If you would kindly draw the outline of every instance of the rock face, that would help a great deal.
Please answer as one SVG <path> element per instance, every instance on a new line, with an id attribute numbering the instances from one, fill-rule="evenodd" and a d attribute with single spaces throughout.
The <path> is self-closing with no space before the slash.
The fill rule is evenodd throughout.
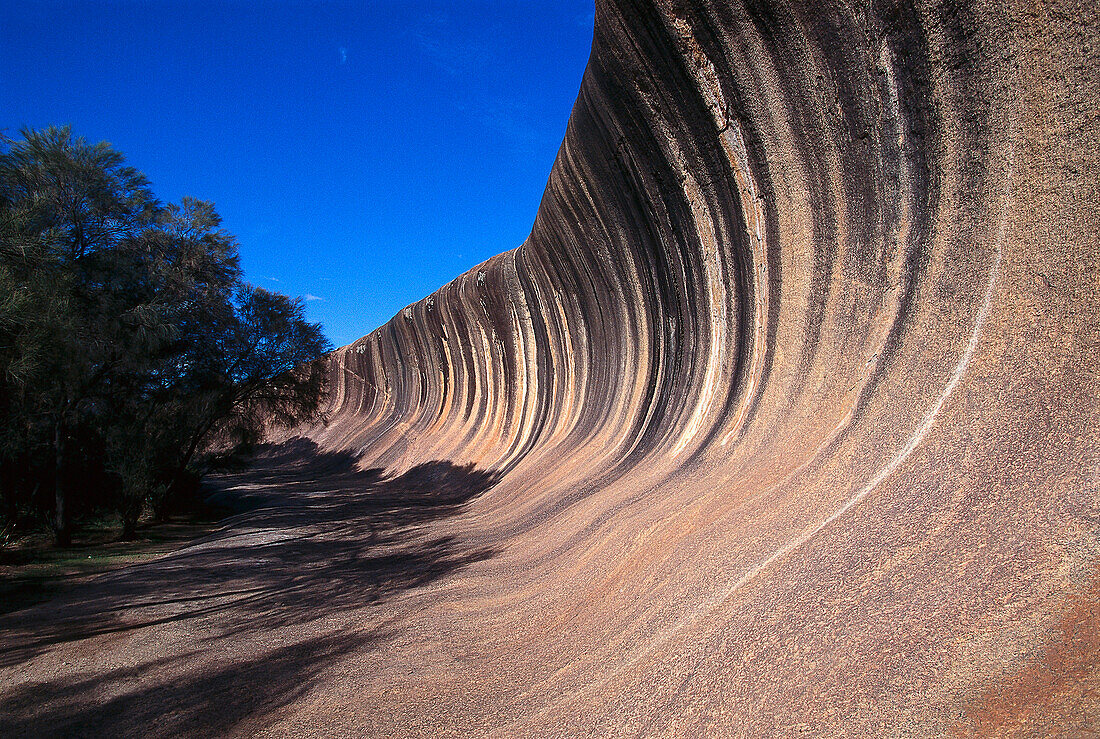
<path id="1" fill-rule="evenodd" d="M 599 0 L 591 60 L 530 236 L 524 244 L 470 271 L 330 358 L 335 392 L 330 425 L 308 432 L 323 448 L 361 452 L 363 465 L 400 472 L 435 459 L 494 472 L 500 480 L 445 526 L 460 541 L 496 551 L 418 598 L 414 624 L 356 702 L 358 715 L 384 716 L 384 733 L 431 732 L 447 727 L 521 735 L 905 735 L 1083 728 L 1100 726 L 1100 435 L 1098 431 L 1100 332 L 1099 19 L 1093 2 L 810 3 Z"/>

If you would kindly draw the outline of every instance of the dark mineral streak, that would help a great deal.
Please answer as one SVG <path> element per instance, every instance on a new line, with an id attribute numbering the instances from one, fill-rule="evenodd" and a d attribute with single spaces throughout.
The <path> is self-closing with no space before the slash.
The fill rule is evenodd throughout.
<path id="1" fill-rule="evenodd" d="M 529 239 L 461 276 L 328 360 L 335 391 L 328 426 L 298 430 L 330 466 L 294 467 L 262 479 L 267 495 L 295 495 L 296 506 L 242 519 L 221 538 L 170 559 L 146 621 L 37 651 L 14 638 L 0 677 L 19 688 L 7 715 L 46 716 L 19 726 L 118 727 L 124 712 L 77 709 L 82 648 L 115 666 L 163 664 L 177 691 L 158 692 L 150 736 L 193 725 L 267 735 L 508 736 L 802 736 L 1085 735 L 1100 728 L 1100 236 L 1100 19 L 1095 1 L 858 2 L 598 0 L 592 56 Z M 196 570 L 206 556 L 224 606 L 207 606 Z M 94 689 L 125 708 L 134 690 L 108 675 Z M 116 590 L 136 602 L 146 567 L 123 577 Z M 175 601 L 161 595 L 167 581 L 187 590 Z M 334 477 L 332 459 L 359 465 Z"/>
<path id="2" fill-rule="evenodd" d="M 333 357 L 334 423 L 310 434 L 325 447 L 361 451 L 365 465 L 402 469 L 431 458 L 453 460 L 503 472 L 502 482 L 472 505 L 461 535 L 504 549 L 439 600 L 467 615 L 462 629 L 488 645 L 475 673 L 443 680 L 467 721 L 523 734 L 559 725 L 578 735 L 842 732 L 935 734 L 1006 727 L 1096 726 L 1098 499 L 1098 118 L 1097 13 L 1091 3 L 918 3 L 653 2 L 599 1 L 592 57 L 531 234 L 523 245 L 472 270 Z M 1030 693 L 1022 677 L 1064 646 L 1077 677 Z M 1059 618 L 1091 602 L 1093 638 L 1065 646 Z"/>

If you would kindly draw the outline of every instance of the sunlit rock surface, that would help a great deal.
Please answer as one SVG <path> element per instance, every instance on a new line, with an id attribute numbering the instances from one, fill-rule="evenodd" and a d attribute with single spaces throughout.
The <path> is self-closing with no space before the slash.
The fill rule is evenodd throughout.
<path id="1" fill-rule="evenodd" d="M 222 535 L 151 565 L 124 571 L 8 623 L 0 674 L 0 733 L 324 736 L 916 736 L 1075 733 L 1100 728 L 1100 377 L 1100 155 L 1100 23 L 1095 2 L 658 2 L 599 0 L 591 61 L 529 239 L 409 307 L 378 331 L 331 355 L 332 420 L 236 487 L 283 503 L 231 521 Z M 294 448 L 318 457 L 296 466 Z"/>
<path id="2" fill-rule="evenodd" d="M 331 359 L 336 393 L 331 426 L 311 434 L 322 446 L 363 452 L 363 465 L 402 470 L 426 460 L 447 460 L 505 473 L 451 528 L 462 538 L 500 551 L 434 594 L 403 660 L 379 681 L 402 686 L 367 697 L 382 712 L 421 717 L 442 712 L 460 724 L 521 734 L 896 733 L 930 734 L 1009 727 L 1098 726 L 1098 391 L 1098 20 L 1094 3 L 907 3 L 598 2 L 593 53 L 531 235 L 523 245 L 468 272 Z"/>

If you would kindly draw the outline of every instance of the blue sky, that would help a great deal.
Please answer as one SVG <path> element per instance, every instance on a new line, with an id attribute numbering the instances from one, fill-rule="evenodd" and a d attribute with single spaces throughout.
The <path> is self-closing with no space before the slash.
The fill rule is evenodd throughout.
<path id="1" fill-rule="evenodd" d="M 94 141 L 108 140 L 150 178 L 160 199 L 174 202 L 187 195 L 214 201 L 228 229 L 238 237 L 247 280 L 306 299 L 309 319 L 322 322 L 334 345 L 348 344 L 386 321 L 399 310 L 492 255 L 519 245 L 529 232 L 588 57 L 592 31 L 592 0 L 532 2 L 269 2 L 237 0 L 216 3 L 105 0 L 85 3 L 39 0 L 0 6 L 0 125 L 11 136 L 21 127 L 71 123 L 76 133 Z"/>

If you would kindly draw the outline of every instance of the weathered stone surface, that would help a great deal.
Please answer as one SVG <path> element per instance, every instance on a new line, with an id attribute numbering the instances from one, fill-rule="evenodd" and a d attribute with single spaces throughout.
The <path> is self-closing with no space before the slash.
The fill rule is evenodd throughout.
<path id="1" fill-rule="evenodd" d="M 111 731 L 138 722 L 150 737 L 200 729 L 290 735 L 710 736 L 1072 734 L 1100 727 L 1100 377 L 1099 13 L 1094 2 L 813 3 L 599 0 L 592 57 L 530 238 L 406 309 L 380 330 L 332 355 L 332 424 L 305 432 L 323 451 L 315 466 L 259 474 L 250 483 L 295 503 L 238 519 L 222 537 L 6 624 L 9 650 L 0 667 L 10 734 L 38 727 Z M 363 472 L 345 469 L 351 451 Z"/>
<path id="2" fill-rule="evenodd" d="M 1005 727 L 1097 726 L 1098 384 L 1098 22 L 1094 3 L 937 3 L 635 2 L 598 2 L 593 55 L 532 232 L 527 242 L 464 275 L 335 356 L 331 367 L 339 389 L 332 426 L 312 434 L 323 446 L 363 451 L 366 464 L 402 469 L 424 460 L 445 459 L 505 472 L 501 482 L 472 505 L 456 532 L 503 551 L 437 594 L 396 680 L 428 702 L 407 709 L 415 716 L 445 709 L 471 725 L 510 733 L 633 734 L 914 733 L 924 735 Z"/>

